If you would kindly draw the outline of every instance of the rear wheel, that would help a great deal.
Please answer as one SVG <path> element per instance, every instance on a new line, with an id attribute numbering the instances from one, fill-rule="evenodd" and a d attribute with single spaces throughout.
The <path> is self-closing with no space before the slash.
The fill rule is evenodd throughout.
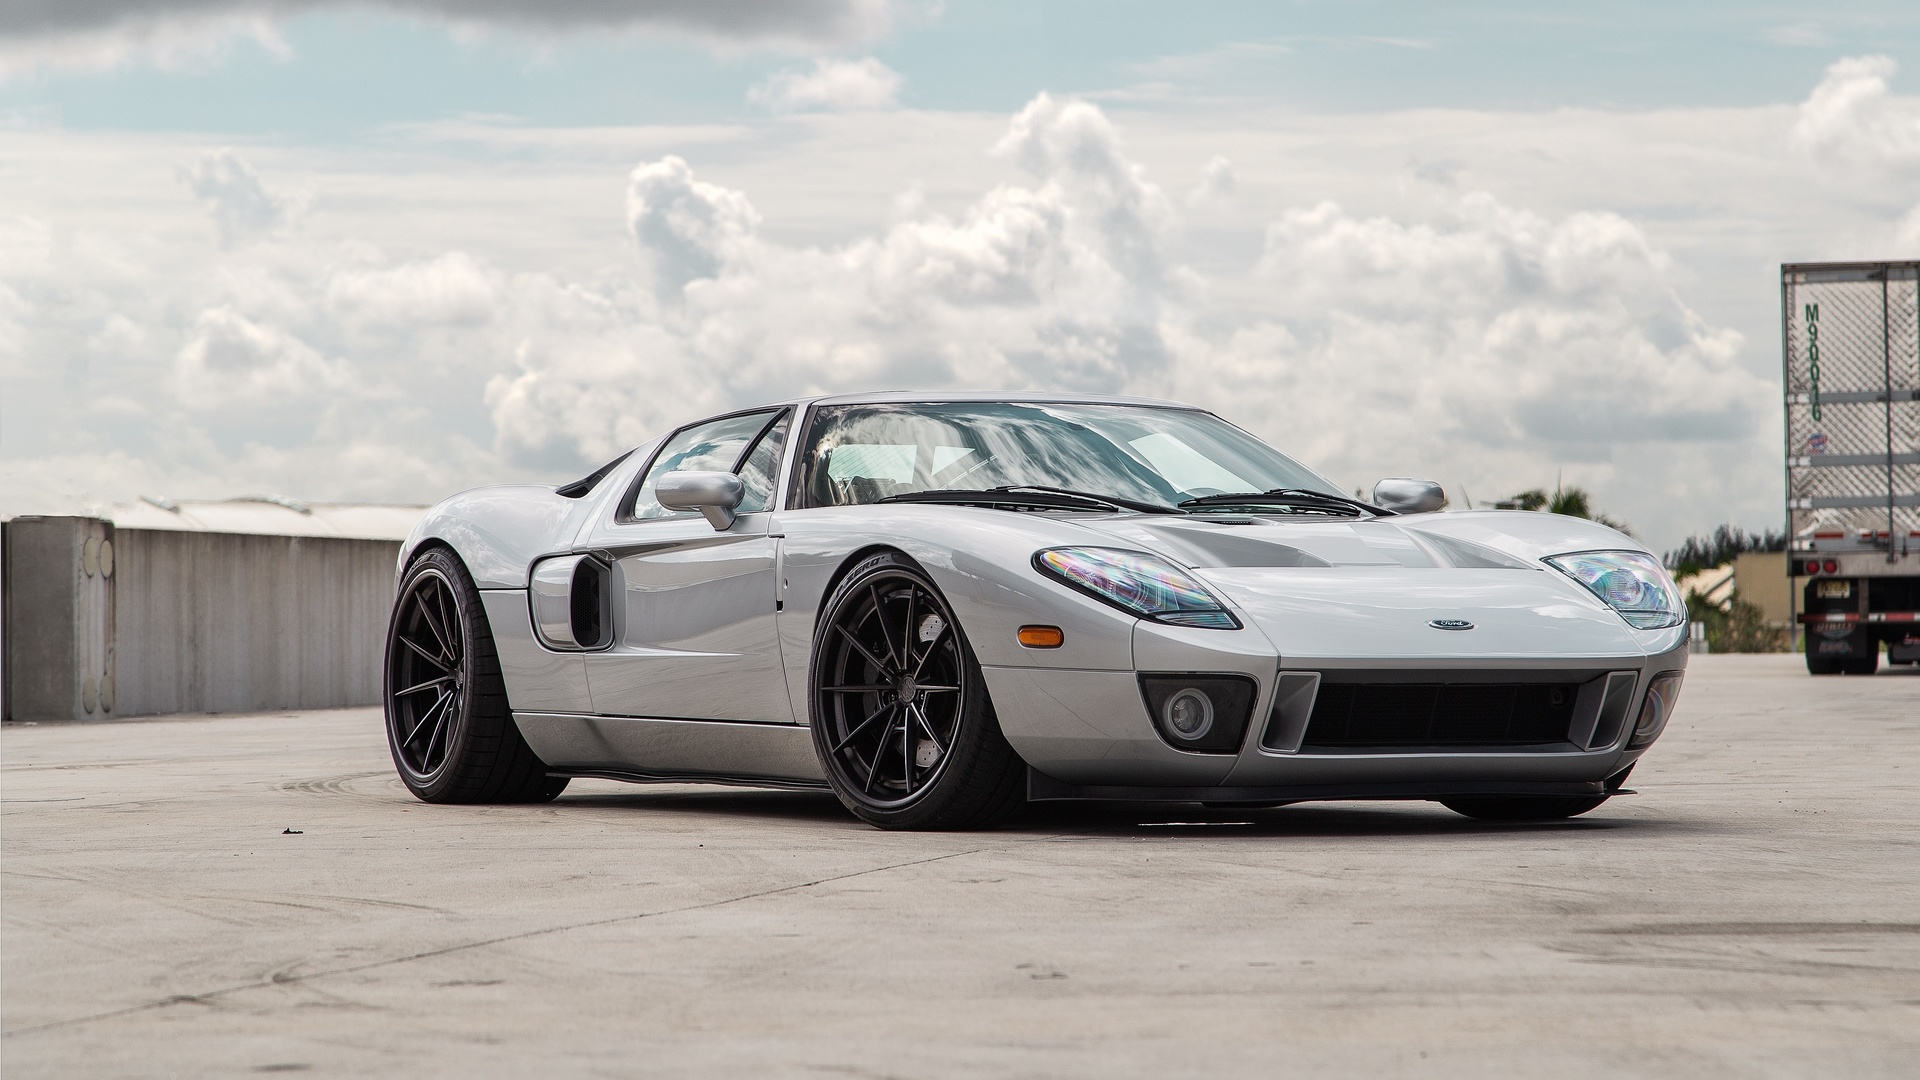
<path id="1" fill-rule="evenodd" d="M 568 779 L 548 777 L 546 767 L 525 743 L 512 720 L 492 636 L 482 611 L 479 593 L 458 557 L 438 547 L 417 558 L 402 580 L 388 633 L 385 675 L 386 727 L 395 767 L 408 789 L 422 801 L 446 803 L 509 803 L 550 801 L 567 786 Z"/>
<path id="2" fill-rule="evenodd" d="M 1494 821 L 1539 821 L 1571 818 L 1595 809 L 1608 799 L 1604 796 L 1465 796 L 1438 800 L 1449 809 L 1474 819 Z"/>
<path id="3" fill-rule="evenodd" d="M 1878 642 L 1870 642 L 1874 649 L 1866 656 L 1849 659 L 1841 662 L 1841 673 L 1848 675 L 1872 675 L 1876 673 L 1879 661 Z"/>
<path id="4" fill-rule="evenodd" d="M 1818 624 L 1809 626 L 1806 638 L 1807 662 L 1810 673 L 1817 675 L 1839 674 L 1870 675 L 1876 671 L 1879 663 L 1880 642 L 1864 625 L 1841 625 Z"/>
<path id="5" fill-rule="evenodd" d="M 871 557 L 850 571 L 823 608 L 815 639 L 810 677 L 810 717 L 816 750 L 833 790 L 848 809 L 867 823 L 888 829 L 963 829 L 995 826 L 1024 804 L 1025 765 L 1002 736 L 978 665 L 959 625 L 931 579 L 905 557 L 889 553 Z"/>

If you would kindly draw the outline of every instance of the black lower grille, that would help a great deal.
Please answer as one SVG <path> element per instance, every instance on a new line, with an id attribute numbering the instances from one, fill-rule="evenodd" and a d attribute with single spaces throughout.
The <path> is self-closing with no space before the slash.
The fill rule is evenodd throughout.
<path id="1" fill-rule="evenodd" d="M 1536 746 L 1567 742 L 1580 686 L 1574 683 L 1411 683 L 1321 684 L 1302 744 L 1302 751 L 1352 752 L 1356 749 L 1468 749 L 1484 747 Z"/>

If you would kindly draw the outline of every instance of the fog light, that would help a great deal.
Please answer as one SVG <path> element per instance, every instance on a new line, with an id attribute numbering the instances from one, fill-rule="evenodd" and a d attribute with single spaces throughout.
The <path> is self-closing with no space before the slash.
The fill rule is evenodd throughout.
<path id="1" fill-rule="evenodd" d="M 1631 739 L 1628 745 L 1629 750 L 1650 745 L 1660 734 L 1670 718 L 1675 705 L 1683 676 L 1681 672 L 1668 672 L 1655 677 L 1650 684 Z"/>
<path id="2" fill-rule="evenodd" d="M 1214 707 L 1211 699 L 1203 691 L 1189 687 L 1177 692 L 1169 698 L 1163 709 L 1163 714 L 1169 731 L 1182 740 L 1193 741 L 1201 739 L 1212 727 L 1214 720 Z"/>
<path id="3" fill-rule="evenodd" d="M 1141 673 L 1139 677 L 1147 717 L 1165 744 L 1183 752 L 1232 754 L 1240 749 L 1259 688 L 1255 679 L 1239 673 Z"/>

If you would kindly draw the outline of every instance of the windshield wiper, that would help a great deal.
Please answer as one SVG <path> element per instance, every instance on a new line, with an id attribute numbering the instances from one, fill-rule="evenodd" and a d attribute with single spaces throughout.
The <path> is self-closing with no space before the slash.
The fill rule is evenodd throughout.
<path id="1" fill-rule="evenodd" d="M 1144 513 L 1179 514 L 1184 512 L 1170 506 L 1060 488 L 1032 485 L 1006 485 L 987 489 L 934 489 L 904 492 L 879 499 L 879 503 L 900 502 L 917 502 L 991 506 L 1010 506 L 1046 509 L 1093 510 L 1126 510 Z"/>
<path id="2" fill-rule="evenodd" d="M 1182 508 L 1276 505 L 1311 511 L 1358 517 L 1362 511 L 1378 516 L 1394 516 L 1394 511 L 1358 500 L 1305 488 L 1279 488 L 1261 492 L 1223 493 L 1184 500 L 1178 505 Z"/>
<path id="3" fill-rule="evenodd" d="M 1180 514 L 1180 510 L 1174 507 L 1152 502 L 1134 500 L 1112 495 L 1098 494 L 1057 487 L 1034 485 L 1010 485 L 994 490 L 1040 492 L 1102 502 L 1114 507 L 1144 513 L 1169 514 Z"/>

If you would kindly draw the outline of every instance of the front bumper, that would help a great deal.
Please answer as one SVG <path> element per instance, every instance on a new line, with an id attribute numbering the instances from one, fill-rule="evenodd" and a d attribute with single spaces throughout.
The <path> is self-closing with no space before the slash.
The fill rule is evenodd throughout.
<path id="1" fill-rule="evenodd" d="M 1635 794 L 1621 785 L 1631 764 L 1604 780 L 1592 782 L 1479 780 L 1402 782 L 1378 781 L 1355 784 L 1309 784 L 1254 786 L 1173 787 L 1166 786 L 1074 785 L 1029 768 L 1027 797 L 1029 801 L 1106 800 L 1166 802 L 1192 802 L 1251 805 L 1334 800 L 1433 800 L 1459 796 L 1509 795 L 1554 797 Z"/>
<path id="2" fill-rule="evenodd" d="M 1335 798 L 1425 798 L 1457 794 L 1596 794 L 1633 764 L 1647 747 L 1626 748 L 1649 683 L 1660 672 L 1685 669 L 1685 645 L 1659 654 L 1559 658 L 1490 656 L 1446 659 L 1318 658 L 1290 662 L 1248 636 L 1143 625 L 1135 640 L 1135 671 L 986 667 L 984 671 L 1002 731 L 1034 771 L 1033 797 L 1150 798 L 1232 802 Z M 1411 672 L 1469 681 L 1518 676 L 1580 682 L 1583 714 L 1571 723 L 1577 739 L 1554 747 L 1472 747 L 1315 750 L 1310 725 L 1294 743 L 1262 737 L 1289 709 L 1312 708 L 1298 693 L 1303 672 L 1348 682 L 1405 680 Z M 1245 736 L 1234 753 L 1196 753 L 1176 749 L 1158 734 L 1142 698 L 1138 672 L 1242 673 L 1260 684 Z M 1597 716 L 1605 698 L 1607 706 L 1626 715 L 1610 727 Z"/>

